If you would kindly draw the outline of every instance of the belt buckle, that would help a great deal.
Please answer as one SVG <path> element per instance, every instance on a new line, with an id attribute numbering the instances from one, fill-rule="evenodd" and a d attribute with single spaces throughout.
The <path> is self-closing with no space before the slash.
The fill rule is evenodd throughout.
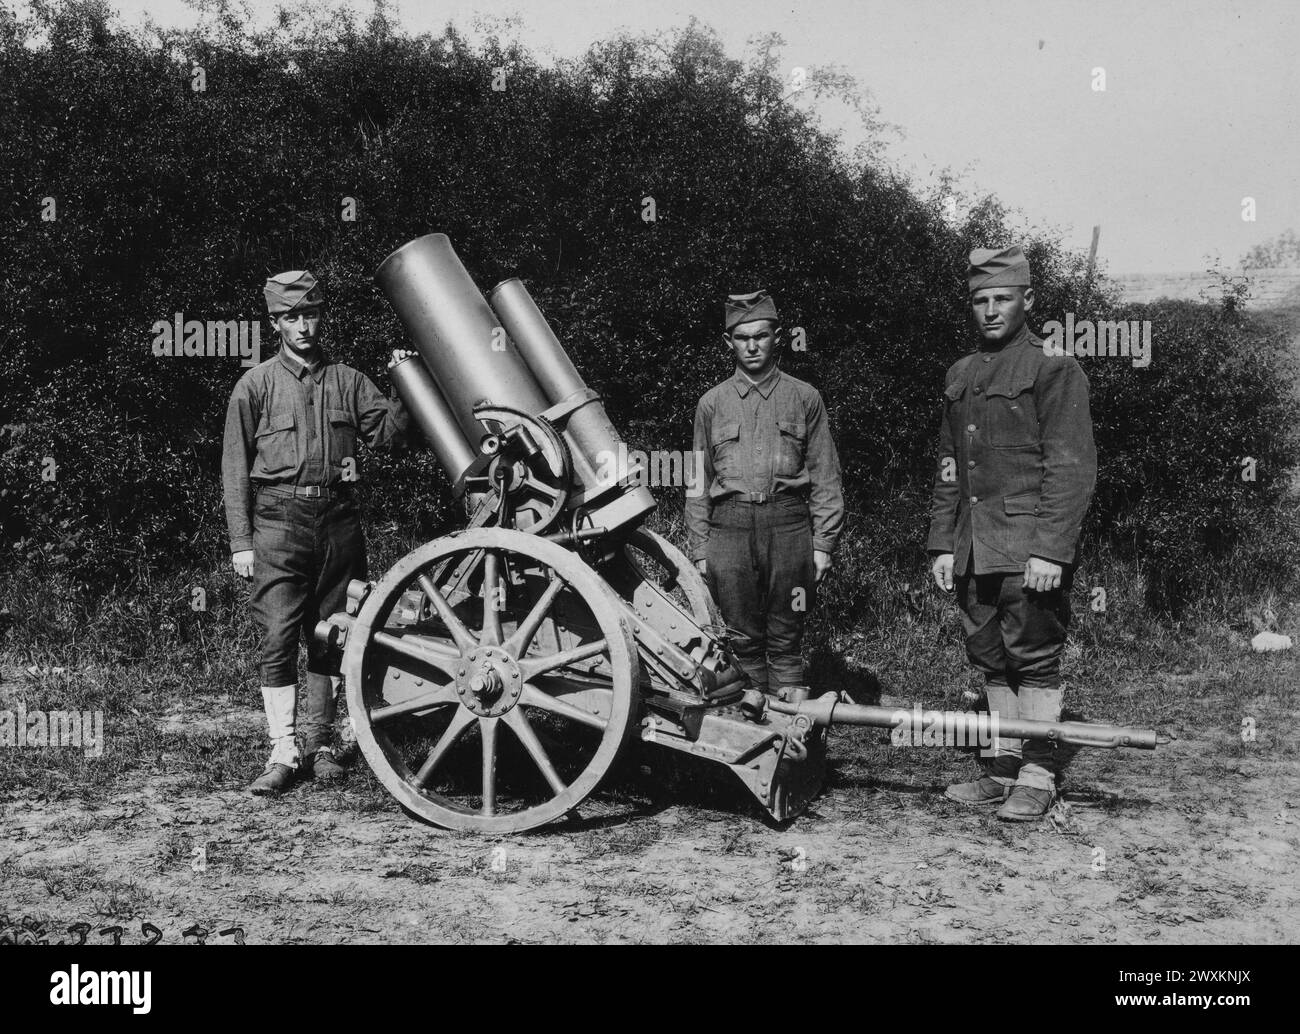
<path id="1" fill-rule="evenodd" d="M 322 490 L 320 486 L 306 486 L 299 490 L 301 490 L 306 498 L 320 498 L 322 494 Z"/>
<path id="2" fill-rule="evenodd" d="M 751 502 L 755 504 L 762 505 L 767 502 L 768 497 L 766 492 L 760 492 L 751 494 Z"/>

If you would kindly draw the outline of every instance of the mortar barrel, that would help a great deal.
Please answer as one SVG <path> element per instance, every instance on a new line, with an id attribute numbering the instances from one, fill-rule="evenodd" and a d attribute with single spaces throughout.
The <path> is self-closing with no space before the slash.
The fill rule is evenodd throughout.
<path id="1" fill-rule="evenodd" d="M 388 369 L 389 375 L 399 396 L 433 449 L 449 480 L 454 484 L 476 457 L 455 416 L 422 360 L 416 356 L 409 356 Z"/>
<path id="2" fill-rule="evenodd" d="M 489 302 L 551 405 L 569 401 L 576 405 L 562 421 L 573 458 L 575 475 L 587 499 L 601 498 L 600 509 L 591 515 L 595 523 L 612 529 L 633 524 L 655 507 L 654 497 L 642 483 L 616 487 L 629 476 L 628 450 L 598 396 L 582 400 L 587 386 L 532 297 L 518 277 L 499 283 L 489 294 Z M 610 489 L 610 497 L 605 499 L 602 489 Z"/>
<path id="3" fill-rule="evenodd" d="M 481 401 L 516 409 L 534 417 L 547 409 L 546 397 L 454 251 L 446 234 L 431 234 L 416 239 L 395 250 L 377 267 L 376 279 L 404 325 L 467 440 L 476 443 L 485 432 L 472 410 Z"/>

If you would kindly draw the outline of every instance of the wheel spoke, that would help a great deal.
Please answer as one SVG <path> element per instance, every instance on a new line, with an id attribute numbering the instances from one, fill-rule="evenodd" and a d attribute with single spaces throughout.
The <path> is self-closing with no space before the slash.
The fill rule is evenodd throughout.
<path id="1" fill-rule="evenodd" d="M 423 789 L 438 766 L 459 740 L 475 718 L 473 712 L 463 708 L 454 714 L 450 723 L 428 756 L 426 760 L 414 777 L 415 784 Z"/>
<path id="2" fill-rule="evenodd" d="M 502 640 L 501 617 L 498 595 L 502 585 L 500 575 L 500 556 L 494 551 L 488 551 L 485 555 L 482 589 L 483 601 L 483 610 L 481 642 L 490 645 L 499 645 Z"/>
<path id="3" fill-rule="evenodd" d="M 372 723 L 379 723 L 397 717 L 415 712 L 456 703 L 460 700 L 451 685 L 438 687 L 428 692 L 398 703 L 370 709 L 369 718 Z"/>
<path id="4" fill-rule="evenodd" d="M 546 693 L 531 684 L 526 684 L 520 697 L 520 705 L 529 705 L 595 728 L 603 730 L 607 724 L 607 720 L 598 715 L 575 706 L 559 698 Z"/>
<path id="5" fill-rule="evenodd" d="M 504 714 L 504 720 L 528 752 L 555 794 L 563 793 L 567 787 L 559 775 L 523 711 L 516 706 Z"/>
<path id="6" fill-rule="evenodd" d="M 419 582 L 462 653 L 469 653 L 477 647 L 477 642 L 449 605 L 446 599 L 426 574 L 420 574 Z"/>
<path id="7" fill-rule="evenodd" d="M 570 649 L 546 656 L 534 658 L 520 658 L 517 663 L 524 680 L 530 680 L 536 676 L 605 652 L 609 646 L 605 637 L 601 639 L 579 645 Z"/>
<path id="8" fill-rule="evenodd" d="M 460 653 L 441 646 L 430 640 L 420 640 L 395 635 L 385 632 L 375 632 L 373 636 L 374 642 L 408 658 L 434 667 L 452 677 L 456 674 L 454 669 L 462 662 Z"/>
<path id="9" fill-rule="evenodd" d="M 482 814 L 489 817 L 495 814 L 496 804 L 496 771 L 498 718 L 479 718 L 482 747 Z"/>
<path id="10" fill-rule="evenodd" d="M 507 652 L 513 657 L 522 657 L 527 651 L 537 631 L 554 601 L 566 583 L 553 573 L 552 579 L 529 613 L 504 645 Z"/>
<path id="11" fill-rule="evenodd" d="M 558 499 L 561 493 L 559 489 L 548 485 L 538 479 L 530 473 L 524 481 L 524 486 L 529 488 L 546 497 L 553 502 Z"/>

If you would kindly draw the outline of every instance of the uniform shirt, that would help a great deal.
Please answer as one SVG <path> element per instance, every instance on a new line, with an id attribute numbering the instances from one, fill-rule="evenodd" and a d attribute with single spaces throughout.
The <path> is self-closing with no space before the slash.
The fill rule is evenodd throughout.
<path id="1" fill-rule="evenodd" d="M 251 509 L 254 484 L 337 487 L 343 480 L 343 461 L 351 457 L 354 476 L 357 464 L 356 447 L 358 434 L 373 448 L 396 447 L 404 442 L 410 419 L 400 401 L 386 399 L 369 379 L 355 369 L 324 358 L 309 368 L 281 351 L 244 374 L 234 388 L 226 414 L 222 466 L 225 506 L 232 553 L 252 549 Z"/>
<path id="2" fill-rule="evenodd" d="M 1081 525 L 1095 487 L 1097 465 L 1086 376 L 1074 357 L 1044 355 L 1041 340 L 1024 327 L 1001 349 L 979 351 L 958 361 L 946 373 L 938 468 L 933 488 L 928 550 L 932 554 L 953 552 L 956 575 L 1021 572 L 1030 555 L 1066 566 L 1073 563 Z"/>
<path id="3" fill-rule="evenodd" d="M 692 561 L 704 559 L 712 505 L 728 497 L 765 498 L 783 492 L 809 499 L 814 549 L 832 553 L 842 529 L 844 510 L 839 463 L 821 396 L 811 385 L 774 368 L 756 385 L 738 369 L 732 377 L 709 390 L 699 401 L 694 424 L 693 449 L 703 460 L 703 483 L 708 491 L 686 498 L 686 517 Z"/>

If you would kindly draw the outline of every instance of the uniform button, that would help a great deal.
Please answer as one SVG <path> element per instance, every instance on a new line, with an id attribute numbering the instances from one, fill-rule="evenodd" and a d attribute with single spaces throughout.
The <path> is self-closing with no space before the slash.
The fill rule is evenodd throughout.
<path id="1" fill-rule="evenodd" d="M 982 392 L 982 387 L 977 386 L 974 390 L 975 395 L 980 395 Z"/>
<path id="2" fill-rule="evenodd" d="M 991 357 L 987 356 L 983 357 L 983 362 L 987 363 L 991 361 Z"/>
<path id="3" fill-rule="evenodd" d="M 978 501 L 978 497 L 973 495 L 970 498 L 971 504 L 976 504 Z"/>
<path id="4" fill-rule="evenodd" d="M 967 427 L 967 433 L 974 433 L 976 430 L 976 425 L 970 423 Z"/>
<path id="5" fill-rule="evenodd" d="M 968 460 L 968 468 L 974 468 L 976 464 L 974 460 Z"/>

